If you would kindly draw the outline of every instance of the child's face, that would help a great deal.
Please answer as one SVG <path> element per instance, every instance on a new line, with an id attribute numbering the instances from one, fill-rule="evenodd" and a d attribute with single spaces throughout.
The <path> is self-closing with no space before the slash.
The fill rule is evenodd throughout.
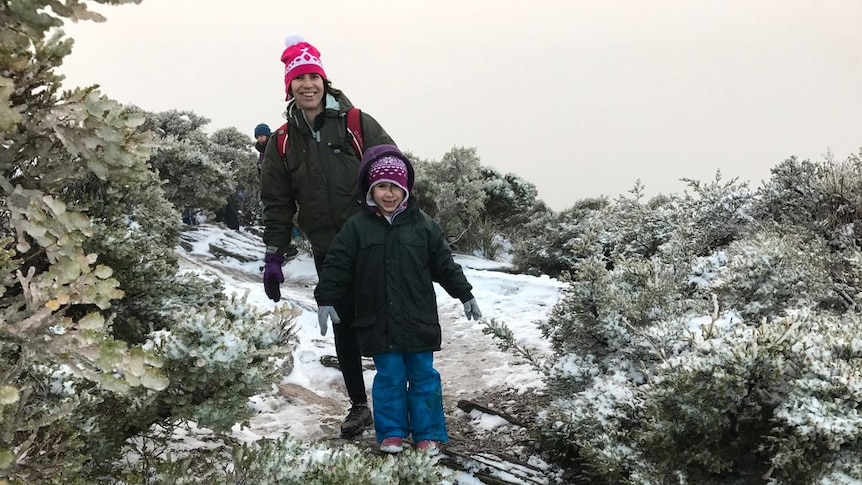
<path id="1" fill-rule="evenodd" d="M 399 206 L 404 199 L 405 194 L 404 190 L 397 185 L 389 182 L 382 182 L 375 185 L 372 189 L 372 199 L 378 207 L 383 215 L 391 215 Z"/>

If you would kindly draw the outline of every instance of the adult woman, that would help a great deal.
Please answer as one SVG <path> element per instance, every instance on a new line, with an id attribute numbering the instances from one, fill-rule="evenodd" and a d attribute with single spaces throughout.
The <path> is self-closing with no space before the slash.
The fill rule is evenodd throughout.
<path id="1" fill-rule="evenodd" d="M 346 114 L 353 107 L 349 99 L 328 80 L 317 49 L 299 36 L 289 36 L 281 59 L 285 66 L 285 86 L 288 103 L 286 112 L 287 124 L 278 130 L 287 130 L 288 150 L 281 156 L 278 143 L 269 143 L 266 149 L 261 177 L 261 201 L 263 205 L 265 255 L 264 285 L 267 296 L 275 302 L 281 299 L 279 284 L 284 281 L 282 265 L 291 242 L 295 215 L 300 229 L 310 241 L 318 274 L 334 236 L 349 217 L 360 211 L 355 182 L 361 156 L 348 141 Z M 341 317 L 341 323 L 333 327 L 337 357 L 352 406 L 341 428 L 343 436 L 352 436 L 372 423 L 362 371 L 361 358 L 352 326 L 354 307 L 351 291 L 335 305 Z M 361 124 L 365 147 L 394 143 L 375 119 L 362 111 Z M 286 134 L 276 132 L 274 137 Z"/>

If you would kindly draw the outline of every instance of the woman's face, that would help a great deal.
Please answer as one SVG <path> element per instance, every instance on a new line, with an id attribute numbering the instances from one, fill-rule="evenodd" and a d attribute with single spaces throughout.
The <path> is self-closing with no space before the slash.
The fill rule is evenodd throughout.
<path id="1" fill-rule="evenodd" d="M 322 107 L 323 97 L 325 92 L 324 87 L 324 80 L 319 74 L 313 73 L 300 75 L 294 78 L 291 82 L 291 92 L 298 106 L 305 111 L 313 111 Z"/>

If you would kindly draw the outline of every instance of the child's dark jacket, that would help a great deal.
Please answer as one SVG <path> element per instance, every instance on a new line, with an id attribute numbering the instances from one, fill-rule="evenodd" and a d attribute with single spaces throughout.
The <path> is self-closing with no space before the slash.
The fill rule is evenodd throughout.
<path id="1" fill-rule="evenodd" d="M 394 218 L 391 225 L 380 215 L 369 212 L 360 213 L 350 218 L 336 236 L 327 255 L 315 294 L 318 306 L 333 305 L 350 287 L 354 291 L 356 314 L 354 323 L 362 355 L 369 356 L 381 353 L 435 351 L 441 348 L 441 331 L 433 282 L 439 283 L 448 294 L 464 303 L 472 298 L 471 287 L 459 265 L 454 262 L 451 251 L 438 224 L 420 209 L 413 198 L 406 209 Z"/>

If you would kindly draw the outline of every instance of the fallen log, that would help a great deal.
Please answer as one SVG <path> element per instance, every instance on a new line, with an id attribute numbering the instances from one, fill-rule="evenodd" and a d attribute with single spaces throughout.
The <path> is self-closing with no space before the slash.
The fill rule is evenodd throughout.
<path id="1" fill-rule="evenodd" d="M 527 428 L 528 426 L 518 419 L 504 412 L 495 410 L 486 406 L 467 400 L 458 400 L 457 407 L 467 413 L 469 413 L 476 410 L 486 414 L 496 415 L 517 426 Z"/>

